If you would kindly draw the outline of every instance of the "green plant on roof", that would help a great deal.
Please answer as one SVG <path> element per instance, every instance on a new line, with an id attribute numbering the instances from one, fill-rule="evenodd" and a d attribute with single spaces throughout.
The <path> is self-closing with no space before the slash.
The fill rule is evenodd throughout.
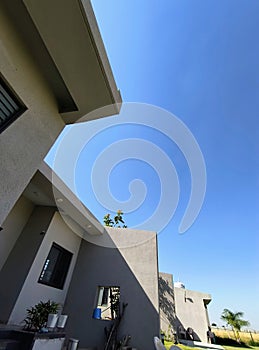
<path id="1" fill-rule="evenodd" d="M 123 219 L 123 212 L 120 210 L 118 210 L 116 214 L 112 220 L 110 213 L 109 215 L 109 213 L 105 215 L 103 219 L 104 225 L 110 227 L 127 228 Z M 123 224 L 122 226 L 120 225 Z"/>

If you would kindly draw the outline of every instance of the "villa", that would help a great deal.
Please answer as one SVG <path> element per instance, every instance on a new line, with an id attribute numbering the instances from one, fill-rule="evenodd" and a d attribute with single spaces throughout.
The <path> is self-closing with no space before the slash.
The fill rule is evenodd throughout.
<path id="1" fill-rule="evenodd" d="M 79 339 L 79 347 L 103 349 L 107 338 L 105 327 L 109 329 L 120 313 L 118 306 L 127 305 L 119 330 L 118 339 L 127 336 L 131 337 L 131 344 L 138 349 L 147 350 L 153 347 L 153 337 L 159 334 L 159 321 L 157 255 L 157 244 L 156 233 L 123 229 L 104 228 L 63 182 L 44 162 L 45 157 L 65 125 L 118 114 L 122 101 L 114 79 L 91 5 L 89 0 L 36 0 L 3 0 L 0 4 L 1 47 L 0 104 L 0 159 L 1 183 L 0 194 L 0 322 L 6 329 L 21 326 L 27 309 L 42 301 L 52 300 L 62 305 L 62 312 L 69 315 L 65 331 L 67 338 L 72 337 Z M 34 349 L 62 349 L 64 338 L 59 334 L 46 345 L 45 338 L 34 339 Z M 26 349 L 25 345 L 16 339 L 16 349 Z M 109 304 L 109 297 L 117 301 L 117 308 Z M 96 309 L 103 311 L 103 317 L 96 317 Z"/>
<path id="2" fill-rule="evenodd" d="M 7 349 L 10 340 L 13 350 L 62 350 L 70 337 L 79 341 L 79 349 L 109 350 L 109 335 L 113 325 L 120 321 L 117 336 L 118 340 L 129 339 L 129 345 L 136 349 L 147 350 L 154 348 L 153 338 L 160 335 L 160 329 L 180 335 L 180 329 L 192 328 L 200 340 L 206 343 L 206 331 L 209 324 L 207 306 L 211 299 L 211 295 L 174 287 L 172 275 L 158 272 L 157 234 L 152 231 L 138 231 L 133 229 L 104 227 L 70 189 L 43 160 L 66 125 L 83 122 L 118 114 L 122 103 L 121 95 L 116 85 L 94 14 L 89 0 L 1 0 L 0 5 L 1 54 L 0 65 L 0 169 L 1 175 L 0 198 L 0 349 Z M 28 335 L 22 328 L 27 309 L 42 301 L 54 301 L 62 306 L 60 312 L 68 315 L 65 331 Z M 33 337 L 28 344 L 28 337 Z"/>

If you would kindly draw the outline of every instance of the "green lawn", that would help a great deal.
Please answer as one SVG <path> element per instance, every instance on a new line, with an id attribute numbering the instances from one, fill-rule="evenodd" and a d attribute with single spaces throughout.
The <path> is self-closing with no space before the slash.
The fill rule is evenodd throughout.
<path id="1" fill-rule="evenodd" d="M 189 347 L 181 344 L 177 344 L 177 346 L 181 348 L 183 350 L 194 350 L 194 349 L 193 347 Z M 171 346 L 176 344 L 172 343 L 174 342 L 169 342 L 165 341 L 165 347 L 168 349 L 170 349 Z"/>
<path id="2" fill-rule="evenodd" d="M 259 350 L 259 347 L 258 346 L 254 347 L 251 346 L 247 347 L 240 347 L 228 346 L 224 346 L 223 345 L 224 349 L 229 350 L 246 350 L 244 349 L 249 350 L 249 349 L 253 350 Z"/>
<path id="3" fill-rule="evenodd" d="M 253 346 L 247 347 L 239 347 L 227 346 L 223 346 L 225 350 L 255 350 L 259 350 L 259 347 L 251 347 Z M 181 344 L 177 344 L 177 346 L 183 350 L 193 350 L 196 348 L 192 347 L 189 347 Z M 165 347 L 169 350 L 172 345 L 174 345 L 174 343 L 165 341 Z M 198 349 L 197 347 L 196 349 Z"/>

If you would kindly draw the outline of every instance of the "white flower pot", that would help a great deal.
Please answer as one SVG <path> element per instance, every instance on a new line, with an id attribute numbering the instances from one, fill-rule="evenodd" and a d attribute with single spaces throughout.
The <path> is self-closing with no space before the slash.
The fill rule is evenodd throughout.
<path id="1" fill-rule="evenodd" d="M 47 327 L 50 328 L 55 328 L 56 325 L 58 320 L 58 314 L 49 314 L 48 316 Z"/>
<path id="2" fill-rule="evenodd" d="M 67 321 L 68 315 L 61 315 L 58 317 L 57 326 L 59 328 L 64 328 Z"/>

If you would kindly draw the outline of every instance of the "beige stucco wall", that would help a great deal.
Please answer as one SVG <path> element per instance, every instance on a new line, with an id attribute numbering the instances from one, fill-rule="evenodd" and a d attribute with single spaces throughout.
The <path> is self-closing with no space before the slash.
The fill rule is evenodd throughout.
<path id="1" fill-rule="evenodd" d="M 26 309 L 34 305 L 40 301 L 54 300 L 56 302 L 63 304 L 64 302 L 73 271 L 77 257 L 78 252 L 80 245 L 81 239 L 75 234 L 70 229 L 64 222 L 62 218 L 58 212 L 56 212 L 53 217 L 44 237 L 39 249 L 21 290 L 9 319 L 9 324 L 18 324 L 25 318 Z M 73 257 L 70 266 L 64 287 L 62 290 L 41 284 L 37 282 L 43 266 L 53 242 L 55 242 L 66 249 L 73 253 Z"/>
<path id="2" fill-rule="evenodd" d="M 121 254 L 134 274 L 140 284 L 149 298 L 151 302 L 159 313 L 158 282 L 158 267 L 157 244 L 157 240 L 156 233 L 151 231 L 128 229 L 106 228 L 111 238 L 119 250 Z"/>
<path id="3" fill-rule="evenodd" d="M 0 225 L 1 225 L 33 175 L 64 126 L 64 122 L 59 115 L 54 97 L 50 93 L 44 78 L 40 73 L 37 67 L 37 62 L 34 62 L 28 51 L 5 12 L 3 7 L 3 3 L 0 2 L 0 71 L 4 78 L 22 101 L 28 109 L 13 123 L 1 133 L 0 142 L 0 162 L 1 166 L 0 171 L 1 182 L 0 193 Z"/>
<path id="4" fill-rule="evenodd" d="M 208 318 L 207 311 L 204 305 L 204 300 L 211 300 L 211 296 L 208 294 L 181 288 L 176 288 L 175 286 L 174 290 L 175 300 L 176 314 L 178 319 L 185 329 L 191 327 L 198 336 L 202 342 L 207 342 L 207 338 L 206 333 L 207 332 L 209 323 Z"/>
<path id="5" fill-rule="evenodd" d="M 95 347 L 99 350 L 104 349 L 105 339 L 104 327 L 111 327 L 111 321 L 93 319 L 92 315 L 97 302 L 98 286 L 120 286 L 121 303 L 128 303 L 118 334 L 118 340 L 128 333 L 132 338 L 130 344 L 139 349 L 146 350 L 153 349 L 153 336 L 159 336 L 160 329 L 158 303 L 158 280 L 156 234 L 152 232 L 127 229 L 108 229 L 106 244 L 108 239 L 119 249 L 95 245 L 84 240 L 82 242 L 77 262 L 65 304 L 65 311 L 69 316 L 66 329 L 68 336 L 74 337 L 80 340 L 80 347 Z M 139 240 L 143 244 L 138 244 Z"/>
<path id="6" fill-rule="evenodd" d="M 33 203 L 31 202 L 23 196 L 21 196 L 6 219 L 2 225 L 3 230 L 0 233 L 0 271 L 8 256 L 11 251 L 28 220 L 31 214 L 34 207 Z"/>

